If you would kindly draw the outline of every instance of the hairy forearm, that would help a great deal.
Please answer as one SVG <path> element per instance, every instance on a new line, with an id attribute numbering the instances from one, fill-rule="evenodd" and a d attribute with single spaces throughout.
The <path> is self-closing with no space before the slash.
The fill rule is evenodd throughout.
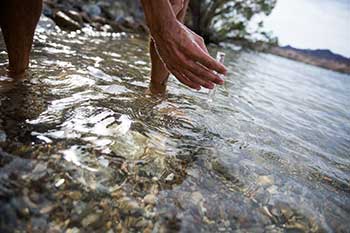
<path id="1" fill-rule="evenodd" d="M 141 0 L 143 6 L 146 19 L 149 28 L 152 36 L 157 36 L 162 34 L 166 29 L 171 28 L 171 24 L 172 25 L 177 22 L 176 16 L 172 9 L 171 5 L 169 1 L 170 0 Z"/>

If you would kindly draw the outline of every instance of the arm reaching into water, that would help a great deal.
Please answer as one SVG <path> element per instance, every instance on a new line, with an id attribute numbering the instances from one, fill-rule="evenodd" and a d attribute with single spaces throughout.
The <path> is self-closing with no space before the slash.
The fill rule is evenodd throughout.
<path id="1" fill-rule="evenodd" d="M 154 44 L 156 50 L 167 70 L 173 74 L 179 81 L 188 86 L 195 89 L 200 89 L 201 86 L 212 89 L 215 84 L 222 84 L 223 80 L 212 71 L 216 71 L 217 73 L 226 74 L 226 68 L 209 55 L 206 47 L 202 38 L 183 25 L 176 17 L 176 7 L 172 8 L 169 0 L 142 0 L 147 23 L 149 27 Z M 152 74 L 157 72 L 156 69 Z"/>

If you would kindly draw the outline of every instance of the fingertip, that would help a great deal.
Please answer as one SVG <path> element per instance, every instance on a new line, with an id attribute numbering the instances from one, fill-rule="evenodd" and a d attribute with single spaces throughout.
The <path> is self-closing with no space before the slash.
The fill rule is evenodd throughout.
<path id="1" fill-rule="evenodd" d="M 216 83 L 220 85 L 224 84 L 224 80 L 220 78 L 216 81 L 219 81 Z"/>
<path id="2" fill-rule="evenodd" d="M 214 88 L 214 84 L 210 83 L 205 86 L 207 89 L 213 89 Z"/>
<path id="3" fill-rule="evenodd" d="M 220 69 L 220 73 L 226 76 L 227 74 L 227 69 L 224 65 L 220 64 L 221 65 Z"/>

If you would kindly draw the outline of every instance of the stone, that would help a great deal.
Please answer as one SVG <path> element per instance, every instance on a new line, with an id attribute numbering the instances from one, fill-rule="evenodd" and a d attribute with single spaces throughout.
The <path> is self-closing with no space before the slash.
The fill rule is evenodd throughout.
<path id="1" fill-rule="evenodd" d="M 72 191 L 68 193 L 68 196 L 74 200 L 80 200 L 82 195 L 81 192 L 77 191 Z"/>
<path id="2" fill-rule="evenodd" d="M 257 180 L 257 184 L 264 186 L 269 186 L 274 184 L 274 180 L 273 177 L 269 176 L 259 176 Z"/>
<path id="3" fill-rule="evenodd" d="M 92 5 L 85 5 L 82 7 L 83 11 L 85 11 L 90 17 L 101 16 L 102 10 L 101 12 L 101 8 L 98 5 L 94 4 L 90 4 Z"/>
<path id="4" fill-rule="evenodd" d="M 58 11 L 54 16 L 54 20 L 58 26 L 64 29 L 73 31 L 81 29 L 81 28 L 80 24 L 72 19 L 67 15 L 61 11 Z"/>
<path id="5" fill-rule="evenodd" d="M 44 177 L 45 175 L 46 177 L 47 171 L 47 163 L 38 163 L 33 170 L 31 175 L 31 179 L 34 180 L 38 180 Z"/>
<path id="6" fill-rule="evenodd" d="M 65 179 L 60 179 L 55 183 L 55 187 L 57 187 L 57 188 L 62 185 L 65 181 Z"/>
<path id="7" fill-rule="evenodd" d="M 175 179 L 175 175 L 172 173 L 168 175 L 165 179 L 165 181 L 170 182 L 174 180 Z"/>
<path id="8" fill-rule="evenodd" d="M 118 17 L 116 20 L 117 23 L 122 26 L 128 29 L 136 29 L 137 25 L 138 26 L 134 18 L 130 16 L 126 16 L 128 17 Z"/>
<path id="9" fill-rule="evenodd" d="M 198 204 L 199 202 L 203 200 L 203 195 L 199 192 L 193 192 L 191 196 L 191 197 L 194 202 L 194 203 Z"/>
<path id="10" fill-rule="evenodd" d="M 97 214 L 93 213 L 88 215 L 82 220 L 82 225 L 85 227 L 89 226 L 97 222 L 100 218 L 101 217 Z"/>
<path id="11" fill-rule="evenodd" d="M 52 17 L 53 16 L 53 12 L 52 8 L 48 5 L 49 4 L 43 3 L 43 7 L 42 12 L 44 16 L 48 17 Z"/>
<path id="12" fill-rule="evenodd" d="M 80 230 L 76 227 L 72 228 L 68 228 L 66 231 L 66 233 L 80 233 Z"/>
<path id="13" fill-rule="evenodd" d="M 149 194 L 145 196 L 143 200 L 146 205 L 150 204 L 151 205 L 155 205 L 156 201 L 156 196 L 152 194 Z"/>
<path id="14" fill-rule="evenodd" d="M 123 197 L 118 201 L 119 207 L 122 213 L 129 215 L 138 216 L 144 215 L 143 214 L 143 209 L 140 208 L 139 204 L 135 201 L 127 197 Z"/>
<path id="15" fill-rule="evenodd" d="M 7 138 L 7 137 L 6 133 L 2 130 L 0 130 L 0 142 L 5 142 Z"/>
<path id="16" fill-rule="evenodd" d="M 66 15 L 69 17 L 80 24 L 83 24 L 83 19 L 82 15 L 78 12 L 73 10 L 70 10 L 64 13 L 68 14 Z"/>
<path id="17" fill-rule="evenodd" d="M 41 16 L 38 23 L 37 28 L 37 30 L 42 31 L 51 31 L 55 30 L 56 24 L 52 19 L 44 15 L 41 15 Z"/>

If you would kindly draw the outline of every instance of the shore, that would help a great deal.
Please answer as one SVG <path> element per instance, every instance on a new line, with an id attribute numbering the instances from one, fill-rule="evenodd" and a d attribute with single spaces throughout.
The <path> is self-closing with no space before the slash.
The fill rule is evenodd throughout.
<path id="1" fill-rule="evenodd" d="M 269 44 L 265 42 L 260 42 L 252 43 L 248 41 L 240 40 L 230 40 L 229 43 L 231 43 L 260 52 L 272 54 L 282 57 L 301 62 L 307 64 L 346 74 L 350 74 L 350 59 L 343 57 L 339 55 L 335 54 L 328 50 L 314 50 L 300 49 L 294 48 L 289 46 L 283 47 L 273 44 Z"/>
<path id="2" fill-rule="evenodd" d="M 44 0 L 43 11 L 43 15 L 53 20 L 57 26 L 64 30 L 73 31 L 82 29 L 83 27 L 90 26 L 98 31 L 115 32 L 126 32 L 147 33 L 148 29 L 145 23 L 141 6 L 138 2 L 116 1 L 103 0 L 94 2 L 90 1 L 85 1 L 79 0 L 75 1 L 71 0 L 64 1 L 64 4 L 56 0 Z"/>

